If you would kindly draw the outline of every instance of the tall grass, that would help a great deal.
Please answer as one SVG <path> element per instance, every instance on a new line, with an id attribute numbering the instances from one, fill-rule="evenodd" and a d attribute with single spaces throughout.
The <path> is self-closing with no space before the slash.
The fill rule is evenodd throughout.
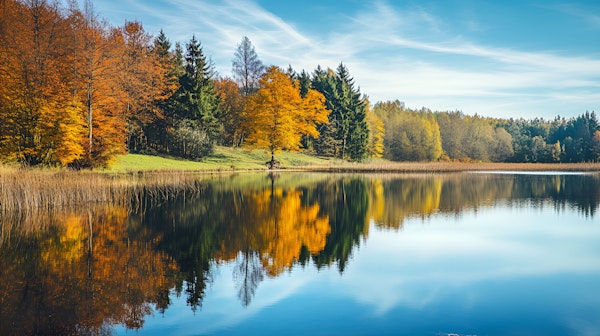
<path id="1" fill-rule="evenodd" d="M 82 171 L 81 172 L 51 169 L 31 169 L 0 166 L 0 213 L 51 210 L 84 205 L 106 203 L 131 205 L 147 197 L 159 199 L 182 192 L 200 192 L 205 184 L 202 180 L 208 175 L 196 172 L 176 170 L 170 171 L 125 172 L 115 173 Z M 424 173 L 503 170 L 526 171 L 600 171 L 600 163 L 554 164 L 475 163 L 451 163 L 447 162 L 401 163 L 386 162 L 362 163 L 337 163 L 330 165 L 315 165 L 294 167 L 290 169 L 332 172 Z"/>
<path id="2" fill-rule="evenodd" d="M 147 196 L 155 198 L 166 197 L 184 191 L 200 192 L 203 185 L 197 174 L 180 171 L 153 173 L 126 173 L 114 174 L 95 172 L 79 172 L 60 170 L 53 170 L 29 169 L 5 167 L 0 166 L 0 213 L 31 212 L 75 207 L 84 205 L 108 203 L 129 205 Z"/>
<path id="3" fill-rule="evenodd" d="M 298 166 L 290 169 L 301 170 L 328 172 L 352 172 L 403 173 L 431 173 L 454 172 L 477 171 L 540 171 L 593 172 L 600 172 L 600 163 L 484 163 L 470 162 L 466 163 L 460 162 L 397 162 L 380 161 L 368 163 L 337 163 L 329 165 L 311 166 Z"/>

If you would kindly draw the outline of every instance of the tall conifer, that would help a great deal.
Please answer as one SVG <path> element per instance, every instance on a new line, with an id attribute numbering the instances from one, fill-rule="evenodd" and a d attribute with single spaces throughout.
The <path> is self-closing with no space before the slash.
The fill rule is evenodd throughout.
<path id="1" fill-rule="evenodd" d="M 219 99 L 215 91 L 215 85 L 212 77 L 213 71 L 205 56 L 200 42 L 193 36 L 187 45 L 183 61 L 184 70 L 179 79 L 180 86 L 173 96 L 173 114 L 175 123 L 174 132 L 174 137 L 177 143 L 176 154 L 192 158 L 204 156 L 211 152 L 215 141 L 220 131 L 220 126 L 217 118 Z"/>
<path id="2" fill-rule="evenodd" d="M 367 157 L 367 151 L 369 130 L 366 121 L 366 102 L 358 89 L 354 88 L 354 83 L 345 65 L 340 64 L 335 73 L 331 70 L 325 71 L 319 67 L 315 70 L 312 86 L 325 96 L 327 108 L 331 110 L 328 125 L 321 128 L 321 135 L 315 143 L 315 148 L 319 154 L 327 155 L 333 152 L 334 156 L 358 161 Z"/>

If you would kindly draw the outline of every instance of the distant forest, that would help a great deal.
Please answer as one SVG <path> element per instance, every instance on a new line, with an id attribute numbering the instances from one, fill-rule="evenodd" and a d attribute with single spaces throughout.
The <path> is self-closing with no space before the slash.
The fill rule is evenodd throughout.
<path id="1" fill-rule="evenodd" d="M 396 161 L 585 162 L 600 161 L 600 127 L 595 112 L 584 112 L 580 116 L 568 119 L 557 117 L 553 120 L 500 119 L 466 115 L 459 111 L 434 112 L 427 109 L 413 110 L 405 107 L 401 100 L 371 103 L 358 88 L 347 67 L 342 62 L 335 70 L 318 67 L 310 72 L 264 65 L 248 37 L 242 37 L 237 47 L 232 46 L 232 77 L 219 76 L 195 35 L 186 44 L 172 43 L 163 31 L 154 36 L 145 31 L 141 22 L 130 21 L 121 26 L 111 26 L 95 12 L 89 0 L 81 7 L 75 2 L 3 0 L 0 6 L 0 160 L 30 165 L 67 166 L 76 168 L 107 166 L 117 154 L 144 153 L 199 159 L 211 153 L 216 145 L 236 147 L 262 148 L 274 155 L 281 150 L 300 150 L 317 155 L 357 161 L 380 157 Z"/>

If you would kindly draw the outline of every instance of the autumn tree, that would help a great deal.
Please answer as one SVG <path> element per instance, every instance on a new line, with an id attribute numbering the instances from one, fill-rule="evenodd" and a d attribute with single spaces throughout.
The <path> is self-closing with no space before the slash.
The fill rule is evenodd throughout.
<path id="1" fill-rule="evenodd" d="M 87 126 L 86 158 L 79 163 L 85 166 L 105 166 L 118 154 L 125 154 L 127 137 L 126 121 L 127 93 L 122 85 L 123 57 L 125 44 L 122 32 L 119 28 L 112 27 L 98 17 L 91 1 L 85 1 L 84 8 L 77 23 L 77 56 L 79 92 L 85 105 Z"/>
<path id="2" fill-rule="evenodd" d="M 431 112 L 425 109 L 419 111 L 415 111 L 405 108 L 403 103 L 397 100 L 392 102 L 377 103 L 374 107 L 374 111 L 382 120 L 385 127 L 384 145 L 385 149 L 385 157 L 392 160 L 401 161 L 431 161 L 439 159 L 442 154 L 442 141 L 439 127 Z"/>
<path id="3" fill-rule="evenodd" d="M 115 155 L 125 153 L 127 141 L 136 150 L 144 139 L 143 126 L 160 116 L 161 110 L 156 103 L 168 85 L 151 50 L 150 37 L 139 22 L 126 22 L 123 27 L 112 27 L 98 17 L 91 1 L 85 1 L 83 10 L 78 9 L 76 2 L 70 2 L 67 11 L 60 7 L 60 2 L 36 1 L 3 1 L 0 35 L 2 59 L 0 66 L 3 85 L 0 104 L 8 120 L 0 128 L 0 141 L 3 145 L 0 150 L 5 158 L 32 164 L 48 164 L 90 166 L 105 166 Z"/>
<path id="4" fill-rule="evenodd" d="M 241 42 L 236 49 L 232 63 L 232 70 L 234 78 L 238 84 L 243 95 L 248 95 L 256 91 L 259 87 L 259 82 L 265 71 L 265 67 L 258 57 L 254 47 L 248 37 L 244 36 Z"/>
<path id="5" fill-rule="evenodd" d="M 494 139 L 491 145 L 492 146 L 491 151 L 490 157 L 492 161 L 497 162 L 504 162 L 509 160 L 514 154 L 514 152 L 512 144 L 513 140 L 511 135 L 507 132 L 505 128 L 501 127 L 496 127 L 494 130 Z M 551 154 L 556 156 L 556 153 Z"/>
<path id="6" fill-rule="evenodd" d="M 444 184 L 444 178 L 439 177 L 421 178 L 393 178 L 382 181 L 380 198 L 381 206 L 380 212 L 373 220 L 377 226 L 396 229 L 401 228 L 405 220 L 410 217 L 415 216 L 425 217 L 434 214 L 439 210 Z M 402 189 L 402 193 L 397 191 Z"/>
<path id="7" fill-rule="evenodd" d="M 74 38 L 70 17 L 65 15 L 57 3 L 49 3 L 45 1 L 20 1 L 8 0 L 0 2 L 0 104 L 0 112 L 2 119 L 0 126 L 0 155 L 7 160 L 14 160 L 33 165 L 38 164 L 67 164 L 80 157 L 84 152 L 80 139 L 83 129 L 81 111 L 82 106 L 78 96 L 72 94 L 75 90 L 75 73 L 72 64 L 75 51 L 71 42 Z"/>
<path id="8" fill-rule="evenodd" d="M 454 112 L 445 112 L 437 113 L 436 118 L 441 134 L 443 150 L 448 159 L 466 161 L 472 160 L 481 161 L 506 161 L 512 158 L 514 154 L 512 143 L 513 143 L 513 136 L 497 120 L 476 115 L 472 116 L 468 116 L 459 111 Z"/>
<path id="9" fill-rule="evenodd" d="M 146 122 L 142 123 L 143 135 L 148 143 L 145 151 L 157 153 L 167 153 L 170 145 L 168 134 L 173 123 L 168 112 L 170 108 L 170 99 L 179 87 L 179 78 L 183 73 L 183 65 L 177 57 L 175 50 L 171 50 L 171 43 L 162 29 L 155 38 L 152 43 L 151 51 L 155 69 L 158 75 L 157 79 L 160 89 L 154 97 L 150 107 L 156 112 L 150 114 Z"/>
<path id="10" fill-rule="evenodd" d="M 367 101 L 367 109 L 366 120 L 368 127 L 369 132 L 368 151 L 370 157 L 375 158 L 381 158 L 384 152 L 384 148 L 385 126 L 381 118 L 380 119 L 371 108 Z"/>
<path id="11" fill-rule="evenodd" d="M 247 124 L 245 111 L 246 97 L 241 93 L 237 84 L 232 80 L 228 78 L 222 78 L 215 81 L 215 90 L 220 99 L 219 119 L 223 127 L 223 132 L 222 143 L 227 146 L 238 147 L 242 145 L 246 136 L 246 126 Z"/>
<path id="12" fill-rule="evenodd" d="M 0 316 L 11 323 L 0 323 L 0 335 L 78 335 L 82 334 L 103 335 L 115 325 L 121 325 L 128 329 L 141 329 L 146 318 L 156 309 L 170 306 L 168 294 L 175 285 L 175 277 L 167 276 L 177 272 L 178 267 L 170 256 L 164 252 L 148 247 L 149 240 L 129 225 L 129 210 L 124 206 L 105 205 L 90 207 L 89 211 L 57 211 L 52 213 L 38 212 L 33 216 L 28 216 L 25 223 L 32 229 L 13 232 L 10 238 L 14 242 L 2 246 L 0 257 L 0 279 L 4 285 L 0 287 Z M 48 225 L 32 225 L 31 221 L 35 222 L 42 221 Z M 30 291 L 32 283 L 40 290 Z M 161 297 L 160 293 L 167 293 L 167 297 Z"/>
<path id="13" fill-rule="evenodd" d="M 303 247 L 316 256 L 325 247 L 327 236 L 331 230 L 328 216 L 322 214 L 319 204 L 302 205 L 301 191 L 295 190 L 282 190 L 282 188 L 275 188 L 254 196 L 263 197 L 256 202 L 267 202 L 267 213 L 259 218 L 259 231 L 265 244 L 260 247 L 262 265 L 269 276 L 275 276 L 292 267 L 294 262 L 299 259 Z"/>
<path id="14" fill-rule="evenodd" d="M 325 107 L 323 95 L 314 90 L 309 90 L 305 98 L 301 97 L 298 88 L 294 84 L 293 80 L 279 68 L 271 65 L 260 80 L 260 89 L 250 97 L 247 108 L 248 118 L 248 133 L 247 141 L 254 146 L 267 149 L 271 154 L 273 162 L 275 152 L 283 149 L 288 150 L 298 150 L 300 146 L 300 141 L 303 134 L 308 134 L 318 138 L 317 125 L 326 123 L 329 112 Z"/>
<path id="15" fill-rule="evenodd" d="M 173 79 L 172 72 L 169 67 L 168 48 L 165 52 L 161 43 L 168 43 L 162 31 L 156 41 L 152 41 L 152 36 L 145 31 L 141 23 L 137 21 L 127 21 L 120 30 L 123 37 L 123 51 L 120 76 L 121 85 L 125 93 L 126 104 L 127 130 L 128 135 L 127 142 L 128 152 L 138 152 L 147 148 L 147 139 L 146 132 L 152 124 L 163 118 L 162 101 L 168 98 L 177 86 Z"/>

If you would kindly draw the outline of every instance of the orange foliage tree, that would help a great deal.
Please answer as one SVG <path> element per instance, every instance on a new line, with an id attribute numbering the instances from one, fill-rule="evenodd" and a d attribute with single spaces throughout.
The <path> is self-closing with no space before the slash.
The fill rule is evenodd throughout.
<path id="1" fill-rule="evenodd" d="M 0 93 L 0 114 L 2 118 L 0 125 L 0 154 L 4 159 L 21 161 L 30 164 L 39 164 L 68 163 L 80 157 L 84 152 L 79 139 L 83 131 L 80 100 L 75 95 L 75 73 L 72 63 L 74 52 L 72 43 L 74 36 L 71 27 L 71 17 L 64 14 L 56 3 L 50 4 L 44 1 L 32 1 L 24 2 L 10 0 L 0 2 Z"/>
<path id="2" fill-rule="evenodd" d="M 128 150 L 136 152 L 144 149 L 146 142 L 146 135 L 144 130 L 151 124 L 164 117 L 160 103 L 167 99 L 177 88 L 171 75 L 171 70 L 168 66 L 169 62 L 163 59 L 169 55 L 162 54 L 157 45 L 153 45 L 152 36 L 145 31 L 141 23 L 137 21 L 129 21 L 120 29 L 123 36 L 124 48 L 122 58 L 122 68 L 120 79 L 123 91 L 125 90 L 128 139 Z"/>
<path id="3" fill-rule="evenodd" d="M 279 68 L 271 65 L 261 79 L 259 90 L 249 98 L 247 107 L 248 133 L 247 142 L 252 145 L 270 150 L 273 161 L 275 152 L 284 149 L 292 151 L 300 149 L 300 141 L 303 135 L 320 136 L 316 126 L 327 122 L 329 113 L 324 104 L 325 99 L 322 94 L 310 88 L 304 99 L 300 96 L 299 84 Z"/>
<path id="4" fill-rule="evenodd" d="M 86 144 L 87 157 L 83 164 L 92 166 L 107 165 L 114 155 L 125 153 L 126 135 L 125 118 L 127 95 L 119 80 L 123 69 L 124 39 L 120 30 L 109 26 L 97 18 L 91 2 L 87 1 L 83 13 L 80 13 L 77 32 L 77 46 L 79 58 L 76 63 L 80 65 L 79 78 L 80 93 L 85 104 L 87 123 L 87 139 Z"/>
<path id="5" fill-rule="evenodd" d="M 327 236 L 330 232 L 329 217 L 320 213 L 320 207 L 318 203 L 310 205 L 303 205 L 301 200 L 302 192 L 295 190 L 284 190 L 280 187 L 257 195 L 257 205 L 267 211 L 267 215 L 263 216 L 259 230 L 265 245 L 261 247 L 261 261 L 269 276 L 275 276 L 292 267 L 294 262 L 299 260 L 302 247 L 306 247 L 309 252 L 316 255 L 325 247 Z"/>
<path id="6" fill-rule="evenodd" d="M 122 324 L 128 329 L 139 329 L 143 327 L 146 317 L 155 310 L 169 306 L 168 293 L 175 284 L 171 274 L 176 273 L 178 266 L 165 252 L 157 251 L 144 239 L 132 239 L 127 232 L 128 209 L 124 207 L 111 205 L 92 209 L 52 214 L 43 220 L 47 226 L 36 226 L 32 233 L 20 235 L 14 238 L 20 243 L 7 243 L 0 254 L 0 279 L 4 285 L 0 287 L 0 315 L 10 323 L 0 323 L 0 335 L 38 334 L 53 335 L 100 334 L 113 324 Z"/>
<path id="7" fill-rule="evenodd" d="M 215 90 L 220 99 L 220 119 L 224 129 L 223 139 L 222 140 L 223 144 L 235 147 L 241 146 L 246 136 L 246 130 L 247 120 L 245 111 L 246 97 L 240 91 L 240 89 L 233 79 L 226 78 L 222 78 L 215 81 Z"/>
<path id="8" fill-rule="evenodd" d="M 0 155 L 4 160 L 24 162 L 30 164 L 68 165 L 76 162 L 85 166 L 105 166 L 115 154 L 125 153 L 128 133 L 133 147 L 143 138 L 141 127 L 163 116 L 158 102 L 174 90 L 169 71 L 160 61 L 158 54 L 153 52 L 151 37 L 138 22 L 126 22 L 123 27 L 112 27 L 97 17 L 90 0 L 85 1 L 84 9 L 80 10 L 76 2 L 69 2 L 69 8 L 60 7 L 60 2 L 0 0 L 0 102 Z"/>

